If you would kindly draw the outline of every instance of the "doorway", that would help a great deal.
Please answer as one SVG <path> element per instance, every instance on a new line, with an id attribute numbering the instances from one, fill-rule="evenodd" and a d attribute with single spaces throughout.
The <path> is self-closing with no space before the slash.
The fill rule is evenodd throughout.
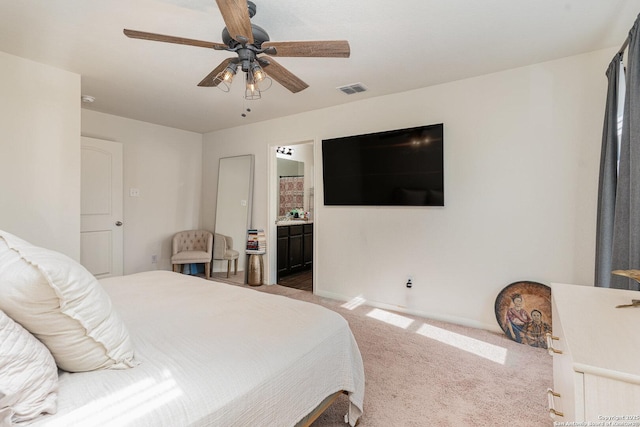
<path id="1" fill-rule="evenodd" d="M 313 292 L 315 210 L 314 185 L 315 174 L 314 155 L 314 140 L 282 145 L 270 145 L 270 188 L 269 215 L 271 227 L 270 238 L 271 255 L 269 265 L 269 283 L 275 283 L 294 288 Z"/>
<path id="2" fill-rule="evenodd" d="M 80 234 L 81 264 L 97 278 L 103 278 L 123 275 L 124 268 L 123 263 L 123 147 L 121 143 L 86 137 L 81 137 L 81 227 Z"/>

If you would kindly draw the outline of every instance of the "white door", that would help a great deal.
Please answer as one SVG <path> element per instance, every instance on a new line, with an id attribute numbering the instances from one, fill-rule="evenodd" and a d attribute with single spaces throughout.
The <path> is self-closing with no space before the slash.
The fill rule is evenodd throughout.
<path id="1" fill-rule="evenodd" d="M 100 278 L 123 275 L 123 148 L 121 143 L 86 137 L 82 137 L 81 162 L 81 264 L 91 272 L 95 277 Z"/>

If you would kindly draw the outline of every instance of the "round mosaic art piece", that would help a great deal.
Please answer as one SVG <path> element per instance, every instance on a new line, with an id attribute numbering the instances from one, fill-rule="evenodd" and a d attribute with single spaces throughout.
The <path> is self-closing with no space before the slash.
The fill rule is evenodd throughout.
<path id="1" fill-rule="evenodd" d="M 529 281 L 519 281 L 506 286 L 498 295 L 495 302 L 495 313 L 497 321 L 504 332 L 508 337 L 517 342 L 535 347 L 547 348 L 546 334 L 552 332 L 551 301 L 551 288 L 541 283 Z"/>

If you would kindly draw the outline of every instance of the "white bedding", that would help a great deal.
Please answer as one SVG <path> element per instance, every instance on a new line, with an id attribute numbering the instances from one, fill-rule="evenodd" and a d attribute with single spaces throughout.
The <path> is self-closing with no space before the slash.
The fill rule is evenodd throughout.
<path id="1" fill-rule="evenodd" d="M 337 313 L 317 305 L 166 271 L 156 271 L 100 280 L 129 331 L 139 366 L 129 369 L 60 374 L 57 415 L 40 417 L 33 425 L 60 426 L 241 426 L 292 426 L 310 412 L 328 395 L 341 390 L 349 391 L 350 407 L 349 423 L 353 425 L 361 414 L 364 394 L 364 375 L 361 355 L 346 321 Z"/>

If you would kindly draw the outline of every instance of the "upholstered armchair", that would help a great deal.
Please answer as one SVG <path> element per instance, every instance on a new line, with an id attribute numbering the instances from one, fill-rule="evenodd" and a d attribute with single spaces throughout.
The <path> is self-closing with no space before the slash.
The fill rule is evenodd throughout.
<path id="1" fill-rule="evenodd" d="M 175 234 L 172 243 L 172 253 L 171 262 L 173 267 L 173 271 L 177 272 L 180 265 L 195 263 L 204 263 L 205 273 L 205 277 L 209 280 L 211 263 L 213 252 L 213 234 L 206 230 L 187 230 Z"/>
<path id="2" fill-rule="evenodd" d="M 227 279 L 230 276 L 231 262 L 235 261 L 234 274 L 235 276 L 237 273 L 239 252 L 233 249 L 233 240 L 230 236 L 226 236 L 215 232 L 213 246 L 213 260 L 227 260 Z"/>

